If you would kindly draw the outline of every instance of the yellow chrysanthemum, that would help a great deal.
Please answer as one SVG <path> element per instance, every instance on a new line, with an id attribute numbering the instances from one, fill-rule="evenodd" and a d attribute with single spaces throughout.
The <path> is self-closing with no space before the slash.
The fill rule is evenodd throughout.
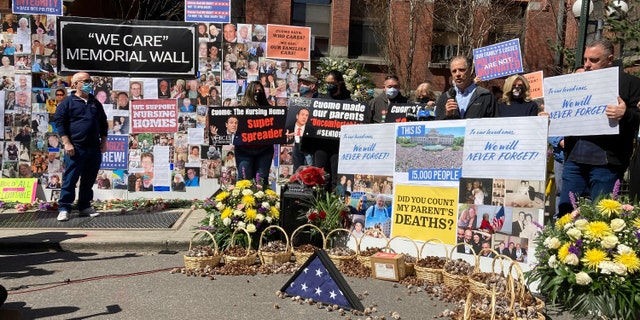
<path id="1" fill-rule="evenodd" d="M 558 253 L 558 260 L 564 262 L 565 258 L 571 253 L 569 251 L 570 243 L 565 243 L 559 248 Z"/>
<path id="2" fill-rule="evenodd" d="M 257 215 L 257 210 L 253 209 L 248 209 L 245 211 L 246 213 L 245 221 L 251 221 L 255 220 L 255 219 Z"/>
<path id="3" fill-rule="evenodd" d="M 637 218 L 633 220 L 633 223 L 634 227 L 639 228 L 640 228 L 640 218 Z"/>
<path id="4" fill-rule="evenodd" d="M 598 203 L 596 207 L 602 215 L 610 216 L 614 214 L 617 215 L 622 211 L 622 205 L 618 201 L 610 199 L 603 199 L 598 202 Z"/>
<path id="5" fill-rule="evenodd" d="M 625 253 L 615 256 L 614 260 L 615 262 L 623 264 L 627 269 L 629 273 L 633 273 L 639 270 L 640 270 L 640 260 L 635 253 L 636 252 L 631 251 L 626 253 Z"/>
<path id="6" fill-rule="evenodd" d="M 228 197 L 229 197 L 230 193 L 226 191 L 222 191 L 224 192 L 220 192 L 217 196 L 216 194 L 215 200 L 216 202 L 220 202 L 224 200 Z"/>
<path id="7" fill-rule="evenodd" d="M 572 219 L 571 215 L 567 214 L 566 214 L 556 221 L 556 229 L 561 230 L 563 230 L 564 226 L 565 225 L 570 222 L 572 221 Z"/>
<path id="8" fill-rule="evenodd" d="M 221 219 L 224 219 L 231 216 L 233 212 L 233 211 L 230 207 L 226 207 L 221 213 Z"/>
<path id="9" fill-rule="evenodd" d="M 614 234 L 613 233 L 610 227 L 606 222 L 600 221 L 593 221 L 588 224 L 585 233 L 587 236 L 593 239 L 601 239 L 606 236 L 610 235 Z"/>
<path id="10" fill-rule="evenodd" d="M 611 259 L 607 257 L 608 256 L 606 252 L 602 250 L 593 248 L 595 249 L 590 249 L 585 252 L 584 256 L 581 260 L 588 268 L 593 270 L 597 270 L 599 265 L 602 261 L 607 261 Z"/>
<path id="11" fill-rule="evenodd" d="M 235 187 L 238 188 L 242 189 L 249 188 L 252 184 L 250 180 L 239 180 L 241 181 L 237 181 Z"/>
<path id="12" fill-rule="evenodd" d="M 274 206 L 273 205 L 270 209 L 271 216 L 276 219 L 279 219 L 279 215 L 280 215 L 279 209 Z"/>
<path id="13" fill-rule="evenodd" d="M 255 206 L 255 199 L 253 195 L 246 195 L 242 197 L 242 204 L 243 204 L 248 207 L 251 207 Z"/>
<path id="14" fill-rule="evenodd" d="M 276 192 L 270 189 L 268 189 L 264 192 L 269 196 L 275 196 L 277 195 Z"/>

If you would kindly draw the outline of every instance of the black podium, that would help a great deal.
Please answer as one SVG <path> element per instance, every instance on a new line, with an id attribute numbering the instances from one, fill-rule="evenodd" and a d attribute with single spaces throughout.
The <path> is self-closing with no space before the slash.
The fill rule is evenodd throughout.
<path id="1" fill-rule="evenodd" d="M 286 184 L 281 190 L 280 215 L 279 226 L 283 228 L 289 237 L 291 237 L 293 232 L 300 226 L 306 223 L 306 219 L 297 219 L 306 213 L 308 208 L 305 204 L 311 202 L 313 195 L 312 189 L 306 188 L 298 184 Z M 294 243 L 296 246 L 300 243 Z M 296 238 L 296 242 L 300 241 Z M 293 239 L 289 239 L 293 242 Z"/>

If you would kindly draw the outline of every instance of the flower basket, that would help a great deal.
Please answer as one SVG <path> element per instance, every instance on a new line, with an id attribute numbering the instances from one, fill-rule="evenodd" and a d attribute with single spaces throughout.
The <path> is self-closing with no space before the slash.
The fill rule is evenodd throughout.
<path id="1" fill-rule="evenodd" d="M 476 258 L 476 266 L 473 274 L 469 277 L 470 291 L 481 296 L 491 296 L 493 291 L 499 294 L 507 292 L 508 282 L 507 278 L 504 276 L 505 268 L 503 260 L 508 260 L 506 261 L 513 264 L 513 260 L 507 256 L 501 255 L 494 250 L 489 248 L 486 248 L 481 250 L 479 254 Z M 480 267 L 480 259 L 483 252 L 487 251 L 492 252 L 494 255 L 491 266 L 491 272 L 481 272 Z M 496 262 L 500 262 L 500 268 L 499 272 L 496 272 Z"/>
<path id="2" fill-rule="evenodd" d="M 216 267 L 219 263 L 222 257 L 222 254 L 220 254 L 217 244 L 213 235 L 209 232 L 205 230 L 199 230 L 194 233 L 191 239 L 189 245 L 189 251 L 193 250 L 192 249 L 192 245 L 194 237 L 201 233 L 205 233 L 212 239 L 214 248 L 213 255 L 211 256 L 192 257 L 184 254 L 183 258 L 186 269 L 196 269 L 203 268 L 207 266 L 212 267 Z"/>
<path id="3" fill-rule="evenodd" d="M 475 267 L 475 262 L 476 254 L 472 247 L 466 243 L 460 242 L 462 243 L 458 243 L 452 247 L 450 252 L 449 257 L 442 274 L 444 284 L 450 287 L 456 287 L 464 285 L 468 283 L 469 275 L 472 274 Z M 461 245 L 466 246 L 470 249 L 473 254 L 474 264 L 472 265 L 466 261 L 462 259 L 454 260 L 453 258 L 456 248 Z"/>
<path id="4" fill-rule="evenodd" d="M 420 250 L 415 242 L 411 239 L 405 236 L 394 236 L 388 240 L 386 245 L 386 249 L 390 251 L 394 251 L 391 247 L 390 245 L 393 240 L 397 238 L 402 238 L 411 242 L 415 248 L 416 252 L 416 255 L 419 256 L 420 254 Z M 414 275 L 416 274 L 415 269 L 415 263 L 413 262 L 407 262 L 406 259 L 407 256 L 414 257 L 409 261 L 416 261 L 415 256 L 411 256 L 407 254 L 405 254 L 405 274 L 408 275 Z"/>
<path id="5" fill-rule="evenodd" d="M 325 236 L 321 229 L 316 226 L 312 224 L 305 224 L 300 226 L 294 230 L 291 236 L 291 243 L 293 243 L 296 235 L 302 230 L 308 227 L 316 229 L 320 235 L 322 240 L 322 247 L 324 247 L 326 240 Z M 300 265 L 304 264 L 306 261 L 314 252 L 304 252 L 297 250 L 291 245 L 292 252 L 295 258 L 297 264 Z M 317 249 L 321 249 L 321 248 L 313 246 Z"/>
<path id="6" fill-rule="evenodd" d="M 255 250 L 251 249 L 251 237 L 249 233 L 246 229 L 242 228 L 238 228 L 233 231 L 230 239 L 231 243 L 230 247 L 225 251 L 224 257 L 225 263 L 234 263 L 243 264 L 248 266 L 252 265 L 256 263 L 257 253 Z M 229 250 L 234 247 L 235 235 L 238 230 L 241 230 L 246 233 L 248 240 L 247 247 L 245 248 L 246 254 L 243 256 L 236 256 L 228 254 Z"/>
<path id="7" fill-rule="evenodd" d="M 291 251 L 290 242 L 285 230 L 280 227 L 275 225 L 271 225 L 264 230 L 261 235 L 259 243 L 258 251 L 258 255 L 260 259 L 261 264 L 266 265 L 270 264 L 275 265 L 280 265 L 290 261 L 292 253 Z M 280 252 L 269 252 L 263 251 L 263 239 L 267 231 L 272 228 L 280 230 L 285 237 L 286 251 Z"/>
<path id="8" fill-rule="evenodd" d="M 419 278 L 435 284 L 443 283 L 443 267 L 438 268 L 434 268 L 421 266 L 417 263 L 414 266 L 416 276 Z M 419 252 L 419 256 L 420 260 L 418 262 L 424 262 L 424 259 L 422 259 L 422 255 L 424 251 L 426 245 L 431 242 L 435 242 L 440 244 L 444 251 L 445 255 L 444 259 L 445 263 L 448 258 L 448 252 L 444 246 L 444 244 L 441 240 L 433 238 L 435 239 L 429 239 L 423 243 L 421 247 Z M 439 257 L 435 258 L 439 260 Z"/>
<path id="9" fill-rule="evenodd" d="M 383 248 L 367 248 L 363 252 L 361 246 L 362 240 L 366 237 L 370 237 L 374 238 L 371 235 L 365 234 L 357 241 L 357 245 L 356 252 L 358 261 L 365 267 L 370 268 L 371 268 L 371 261 L 370 259 L 372 255 L 382 251 L 385 249 Z"/>
<path id="10" fill-rule="evenodd" d="M 536 311 L 541 312 L 545 309 L 545 305 L 544 301 L 532 295 L 530 291 L 528 290 L 524 281 L 523 271 L 517 262 L 513 262 L 509 267 L 507 279 L 510 284 L 511 293 L 512 297 L 512 302 L 511 307 L 513 310 L 513 306 L 517 301 L 521 305 L 526 307 L 530 306 L 534 307 Z M 516 277 L 512 276 L 515 272 Z"/>
<path id="11" fill-rule="evenodd" d="M 343 232 L 348 233 L 349 236 L 354 238 L 357 244 L 358 239 L 352 234 L 350 230 L 342 228 L 339 228 L 332 230 L 327 234 L 325 239 L 324 248 L 327 252 L 330 258 L 337 267 L 341 267 L 340 266 L 348 261 L 355 259 L 357 255 L 355 251 L 346 247 L 338 247 L 328 248 L 327 245 L 328 241 L 331 237 L 332 234 L 339 232 Z M 339 255 L 331 253 L 332 249 L 339 249 L 337 248 L 344 249 L 343 251 L 347 255 Z"/>

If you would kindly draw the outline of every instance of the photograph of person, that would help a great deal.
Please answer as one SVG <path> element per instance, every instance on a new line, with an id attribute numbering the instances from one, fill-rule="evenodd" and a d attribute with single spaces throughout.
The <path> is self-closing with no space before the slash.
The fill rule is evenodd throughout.
<path id="1" fill-rule="evenodd" d="M 544 181 L 528 180 L 505 180 L 506 192 L 504 199 L 506 206 L 525 208 L 531 208 L 540 209 L 544 208 Z"/>

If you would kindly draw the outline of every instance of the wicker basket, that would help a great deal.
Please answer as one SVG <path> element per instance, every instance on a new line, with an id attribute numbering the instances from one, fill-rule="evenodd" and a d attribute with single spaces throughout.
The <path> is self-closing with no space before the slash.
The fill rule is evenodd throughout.
<path id="1" fill-rule="evenodd" d="M 285 263 L 290 262 L 292 254 L 290 246 L 290 242 L 285 230 L 280 227 L 276 225 L 272 225 L 264 229 L 260 238 L 258 250 L 258 254 L 261 264 L 266 265 L 270 264 L 273 265 L 280 265 Z M 282 252 L 267 252 L 261 251 L 263 242 L 263 238 L 265 237 L 265 233 L 270 229 L 278 229 L 285 236 L 286 244 L 286 251 Z"/>
<path id="2" fill-rule="evenodd" d="M 416 265 L 414 267 L 416 276 L 419 278 L 435 284 L 443 283 L 443 269 L 423 267 Z M 419 251 L 418 256 L 419 259 L 422 259 L 422 255 L 425 247 L 427 243 L 434 242 L 439 243 L 442 247 L 445 254 L 445 258 L 448 258 L 448 253 L 445 247 L 443 242 L 439 239 L 433 238 L 434 239 L 429 239 L 424 242 Z"/>
<path id="3" fill-rule="evenodd" d="M 446 286 L 451 287 L 456 287 L 464 285 L 468 283 L 469 275 L 458 275 L 447 272 L 445 267 L 442 273 L 443 277 L 443 281 Z M 473 254 L 474 262 L 475 264 L 475 252 L 471 246 L 465 243 L 461 242 L 462 243 L 458 243 L 452 247 L 448 258 L 449 262 L 453 262 L 454 260 L 453 258 L 456 248 L 461 245 L 466 246 L 470 249 Z"/>
<path id="4" fill-rule="evenodd" d="M 293 241 L 297 233 L 305 228 L 309 227 L 315 229 L 319 232 L 322 237 L 323 247 L 324 247 L 326 240 L 325 236 L 321 229 L 316 226 L 312 224 L 304 224 L 295 229 L 292 234 L 290 239 L 292 252 L 295 258 L 296 264 L 300 265 L 304 264 L 309 257 L 314 253 L 310 252 L 304 252 L 296 251 L 293 245 Z M 317 248 L 320 249 L 322 248 Z"/>
<path id="5" fill-rule="evenodd" d="M 366 237 L 370 237 L 375 239 L 374 237 L 370 235 L 364 234 L 357 242 L 357 246 L 356 251 L 358 260 L 364 267 L 371 268 L 371 259 L 370 261 L 371 256 L 365 256 L 361 255 L 361 246 L 362 240 Z M 381 251 L 385 248 L 379 248 Z M 386 239 L 386 238 L 387 237 L 383 238 Z"/>
<path id="6" fill-rule="evenodd" d="M 411 242 L 413 245 L 416 251 L 416 256 L 420 256 L 420 250 L 415 242 L 411 239 L 405 236 L 394 236 L 387 241 L 386 248 L 387 250 L 396 252 L 392 249 L 390 245 L 393 240 L 398 238 L 402 238 Z M 407 276 L 416 274 L 415 268 L 415 264 L 413 263 L 407 263 L 405 260 L 405 273 Z"/>
<path id="7" fill-rule="evenodd" d="M 224 256 L 225 263 L 234 263 L 243 264 L 248 266 L 252 265 L 256 263 L 257 253 L 256 251 L 251 249 L 251 237 L 249 233 L 246 229 L 242 228 L 236 228 L 232 234 L 231 238 L 231 242 L 230 246 L 233 246 L 237 230 L 241 230 L 246 233 L 248 241 L 247 247 L 245 248 L 247 252 L 245 256 L 240 257 L 225 255 Z"/>
<path id="8" fill-rule="evenodd" d="M 514 261 L 512 259 L 506 256 L 498 254 L 494 249 L 486 248 L 481 250 L 476 258 L 476 267 L 474 273 L 469 277 L 470 291 L 478 295 L 483 296 L 491 296 L 493 289 L 491 288 L 485 283 L 475 280 L 473 277 L 474 274 L 498 274 L 504 277 L 505 284 L 508 288 L 507 278 L 504 276 L 505 268 L 503 260 L 507 260 L 508 263 L 512 263 Z M 491 272 L 481 272 L 480 267 L 480 259 L 484 251 L 488 251 L 492 253 L 494 257 L 492 261 L 491 268 Z M 496 272 L 496 262 L 500 262 L 500 273 Z"/>
<path id="9" fill-rule="evenodd" d="M 189 245 L 189 250 L 193 249 L 192 248 L 193 239 L 200 233 L 206 233 L 212 239 L 214 248 L 214 255 L 207 257 L 190 257 L 186 255 L 183 256 L 185 268 L 190 269 L 196 269 L 203 268 L 207 266 L 212 267 L 216 267 L 219 263 L 222 257 L 219 251 L 218 246 L 213 235 L 209 231 L 203 230 L 199 230 L 194 233 L 191 239 Z"/>
<path id="10" fill-rule="evenodd" d="M 510 282 L 510 287 L 512 291 L 512 309 L 514 303 L 518 302 L 522 303 L 528 294 L 535 302 L 534 307 L 539 313 L 543 311 L 545 307 L 544 301 L 532 295 L 530 291 L 528 290 L 524 281 L 524 277 L 523 272 L 518 262 L 513 261 L 509 267 L 507 277 L 508 282 Z M 516 277 L 513 276 L 514 270 L 515 270 Z"/>
<path id="11" fill-rule="evenodd" d="M 356 258 L 357 254 L 350 255 L 346 256 L 342 256 L 330 254 L 327 254 L 336 266 L 337 267 L 341 266 L 344 263 L 348 261 L 352 260 Z M 337 232 L 345 232 L 349 234 L 349 236 L 354 238 L 357 244 L 358 240 L 353 234 L 350 230 L 342 228 L 336 228 L 338 229 L 331 230 L 326 236 L 324 244 L 324 250 L 328 252 L 327 244 L 329 241 L 331 235 Z"/>

